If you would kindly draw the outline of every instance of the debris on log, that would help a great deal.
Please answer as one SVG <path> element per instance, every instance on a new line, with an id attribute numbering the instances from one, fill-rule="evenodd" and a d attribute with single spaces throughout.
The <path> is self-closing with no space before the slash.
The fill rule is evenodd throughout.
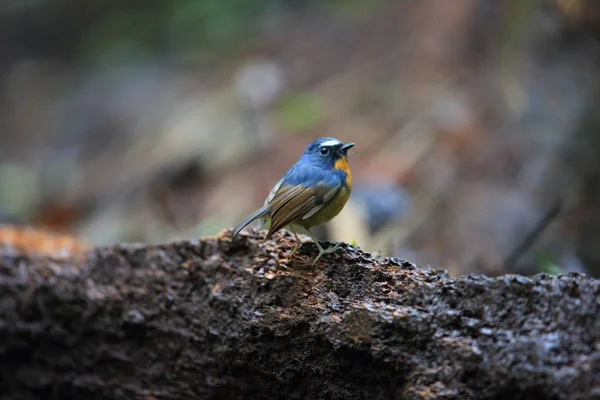
<path id="1" fill-rule="evenodd" d="M 509 275 L 495 278 L 473 275 L 450 279 L 444 272 L 421 268 L 394 258 L 377 259 L 350 245 L 310 266 L 316 251 L 313 243 L 304 243 L 293 260 L 289 256 L 295 240 L 286 232 L 264 241 L 264 232 L 250 231 L 230 240 L 227 230 L 217 237 L 155 246 L 127 245 L 93 249 L 78 259 L 55 259 L 0 252 L 0 391 L 2 399 L 494 399 L 600 399 L 600 281 L 575 273 L 553 277 L 542 274 L 530 278 Z"/>

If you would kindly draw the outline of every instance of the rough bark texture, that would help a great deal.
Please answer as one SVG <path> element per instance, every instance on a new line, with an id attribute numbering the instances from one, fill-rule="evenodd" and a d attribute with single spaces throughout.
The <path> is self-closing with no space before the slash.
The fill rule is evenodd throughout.
<path id="1" fill-rule="evenodd" d="M 227 236 L 158 246 L 121 246 L 98 249 L 80 261 L 51 261 L 15 255 L 0 255 L 0 388 L 3 399 L 427 399 L 591 399 L 600 397 L 600 284 L 582 275 L 489 278 L 481 276 L 466 276 L 457 279 L 395 259 L 376 260 L 354 247 L 324 258 L 313 270 L 309 265 L 315 246 L 305 243 L 293 263 L 287 257 L 294 240 L 288 235 L 279 235 L 267 242 L 257 233 L 247 233 L 231 241 Z"/>

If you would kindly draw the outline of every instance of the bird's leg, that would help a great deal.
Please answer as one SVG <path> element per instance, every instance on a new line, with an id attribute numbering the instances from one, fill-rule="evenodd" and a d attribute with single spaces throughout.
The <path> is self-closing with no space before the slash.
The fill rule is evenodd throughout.
<path id="1" fill-rule="evenodd" d="M 313 236 L 311 232 L 307 229 L 307 231 L 315 244 L 317 247 L 319 251 L 319 253 L 315 259 L 312 264 L 313 268 L 317 262 L 323 255 L 333 253 L 339 249 L 343 243 L 339 242 L 333 246 L 326 249 L 323 248 L 320 243 L 318 239 Z"/>
<path id="2" fill-rule="evenodd" d="M 338 250 L 344 243 L 345 242 L 326 242 L 333 245 L 326 250 L 328 253 L 332 253 Z"/>
<path id="3" fill-rule="evenodd" d="M 333 246 L 326 249 L 324 249 L 321 245 L 318 240 L 314 240 L 314 242 L 317 247 L 319 251 L 319 253 L 312 263 L 313 267 L 317 262 L 323 255 L 333 253 L 335 252 L 341 247 L 342 243 L 340 242 Z"/>
<path id="4" fill-rule="evenodd" d="M 296 243 L 291 253 L 290 252 L 290 257 L 294 255 L 299 246 L 302 242 L 295 230 L 292 226 L 289 226 L 290 230 L 291 230 L 295 237 Z"/>

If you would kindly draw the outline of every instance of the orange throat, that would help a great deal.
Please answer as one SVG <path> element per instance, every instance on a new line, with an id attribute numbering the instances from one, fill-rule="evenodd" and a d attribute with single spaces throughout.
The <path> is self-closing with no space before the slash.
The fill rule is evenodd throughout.
<path id="1" fill-rule="evenodd" d="M 352 186 L 352 176 L 349 165 L 347 161 L 347 157 L 345 156 L 340 158 L 336 161 L 334 165 L 334 169 L 344 171 L 346 174 L 346 185 L 349 190 L 351 190 Z"/>

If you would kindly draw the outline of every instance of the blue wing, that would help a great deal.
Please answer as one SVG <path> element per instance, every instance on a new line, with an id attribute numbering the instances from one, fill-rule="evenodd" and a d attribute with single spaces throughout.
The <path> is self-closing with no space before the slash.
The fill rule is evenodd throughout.
<path id="1" fill-rule="evenodd" d="M 323 169 L 300 163 L 292 167 L 267 199 L 265 206 L 268 207 L 271 223 L 267 237 L 287 225 L 295 221 L 308 218 L 316 213 L 336 195 L 342 186 L 342 179 L 336 171 Z"/>

